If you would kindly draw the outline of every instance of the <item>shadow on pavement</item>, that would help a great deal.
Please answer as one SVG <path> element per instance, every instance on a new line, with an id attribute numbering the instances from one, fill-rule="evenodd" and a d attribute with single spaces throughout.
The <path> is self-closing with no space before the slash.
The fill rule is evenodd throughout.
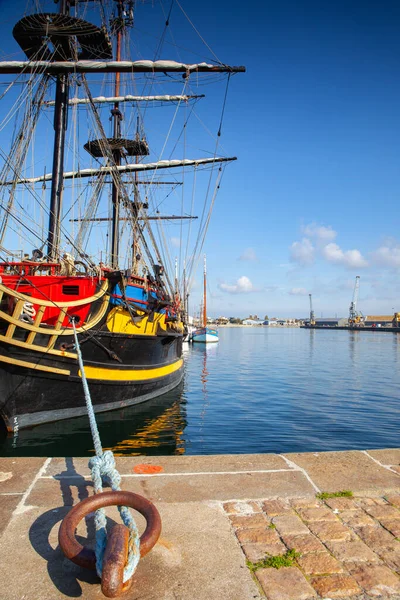
<path id="1" fill-rule="evenodd" d="M 88 490 L 93 486 L 92 482 L 87 480 L 76 471 L 73 458 L 65 458 L 66 469 L 53 477 L 59 482 L 63 502 L 63 506 L 49 510 L 36 519 L 29 530 L 29 539 L 35 551 L 47 561 L 48 574 L 56 588 L 65 595 L 74 598 L 82 596 L 82 588 L 79 582 L 94 583 L 98 584 L 100 580 L 95 571 L 90 571 L 77 566 L 65 557 L 59 545 L 54 548 L 50 542 L 51 531 L 67 514 L 74 503 L 74 491 L 76 491 L 77 498 L 81 501 L 89 496 Z M 87 538 L 77 535 L 77 540 L 83 545 L 89 545 L 88 540 L 95 540 L 95 530 L 93 518 L 89 515 L 86 519 Z"/>

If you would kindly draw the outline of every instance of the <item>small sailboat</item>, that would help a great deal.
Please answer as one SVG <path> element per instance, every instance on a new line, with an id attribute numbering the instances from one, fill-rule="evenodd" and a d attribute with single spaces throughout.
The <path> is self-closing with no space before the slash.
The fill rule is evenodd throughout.
<path id="1" fill-rule="evenodd" d="M 200 328 L 195 330 L 192 334 L 192 342 L 213 343 L 218 342 L 218 332 L 216 329 L 207 327 L 207 312 L 206 289 L 206 257 L 204 257 L 204 285 L 203 302 L 202 325 Z"/>

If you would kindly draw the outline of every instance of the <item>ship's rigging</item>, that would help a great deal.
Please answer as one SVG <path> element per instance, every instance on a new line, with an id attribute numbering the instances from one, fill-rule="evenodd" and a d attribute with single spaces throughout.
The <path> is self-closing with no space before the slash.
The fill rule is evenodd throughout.
<path id="1" fill-rule="evenodd" d="M 231 74 L 244 69 L 209 62 L 187 63 L 171 60 L 160 60 L 165 32 L 154 56 L 155 60 L 132 60 L 127 50 L 127 29 L 132 27 L 134 3 L 121 0 L 101 4 L 103 17 L 97 26 L 89 23 L 90 1 L 59 0 L 59 12 L 23 17 L 14 28 L 14 35 L 29 61 L 9 60 L 0 63 L 0 73 L 16 73 L 25 86 L 18 93 L 19 112 L 24 111 L 19 131 L 15 133 L 11 152 L 5 156 L 0 176 L 0 195 L 3 218 L 0 224 L 0 244 L 4 247 L 7 230 L 15 240 L 15 231 L 22 237 L 21 221 L 31 221 L 31 229 L 40 235 L 41 241 L 29 239 L 34 247 L 39 246 L 45 256 L 54 261 L 67 251 L 90 265 L 104 260 L 113 268 L 132 268 L 132 253 L 120 249 L 135 246 L 136 268 L 152 270 L 160 261 L 169 272 L 174 262 L 169 242 L 172 236 L 178 248 L 181 294 L 188 293 L 202 249 L 215 198 L 223 175 L 220 165 L 235 159 L 218 155 L 217 149 L 220 144 L 220 130 L 215 137 L 215 146 L 209 157 L 187 156 L 187 133 L 191 116 L 199 119 L 194 106 L 205 96 L 195 92 L 192 79 L 195 75 L 198 84 L 201 73 Z M 185 228 L 183 217 L 176 236 L 166 231 L 164 224 L 172 221 L 158 217 L 160 202 L 156 195 L 157 184 L 162 184 L 163 170 L 170 174 L 181 168 L 182 190 L 180 198 L 175 190 L 174 217 L 192 215 L 198 198 L 196 187 L 201 170 L 209 169 L 209 179 L 196 233 L 192 224 Z M 143 133 L 143 117 L 149 114 L 149 106 L 175 107 L 165 142 L 152 161 L 142 160 L 155 154 Z M 38 175 L 30 142 L 40 135 L 39 115 L 55 108 L 53 167 L 45 163 Z M 169 74 L 175 84 L 181 78 L 180 93 L 152 93 L 151 86 L 158 86 L 160 74 Z M 103 247 L 108 247 L 107 257 L 88 240 L 96 223 L 111 223 L 108 232 L 100 228 Z M 82 108 L 89 110 L 86 119 L 92 131 L 90 139 L 78 144 L 83 127 Z M 132 120 L 123 113 L 133 108 L 137 111 L 137 129 L 134 137 L 125 134 L 132 128 Z M 185 112 L 181 133 L 175 134 L 175 146 L 170 149 L 180 110 Z M 111 107 L 111 138 L 104 128 L 104 109 Z M 66 23 L 75 36 L 73 44 L 65 42 L 62 33 Z M 45 237 L 45 212 L 50 189 L 50 203 L 47 248 Z M 108 73 L 101 87 L 97 84 L 93 93 L 91 79 L 104 72 Z M 112 192 L 110 200 L 111 214 L 105 207 L 107 184 L 111 181 Z M 165 155 L 178 147 L 184 150 L 182 158 Z M 15 104 L 0 125 L 5 128 L 15 110 Z M 140 179 L 140 173 L 149 172 L 152 176 L 145 185 Z M 147 80 L 138 94 L 139 74 Z M 26 208 L 26 203 L 37 206 L 34 212 Z M 74 150 L 74 155 L 64 156 L 64 150 Z M 54 87 L 56 80 L 56 99 L 51 99 Z M 221 121 L 225 104 L 226 96 L 221 107 Z M 111 35 L 115 37 L 113 57 Z M 110 73 L 114 73 L 114 82 L 110 84 Z M 184 198 L 190 196 L 190 209 Z M 62 201 L 63 196 L 68 198 L 69 206 Z M 154 221 L 155 229 L 150 230 L 150 221 Z M 31 165 L 28 160 L 29 151 L 32 155 Z M 183 284 L 183 270 L 187 279 Z"/>

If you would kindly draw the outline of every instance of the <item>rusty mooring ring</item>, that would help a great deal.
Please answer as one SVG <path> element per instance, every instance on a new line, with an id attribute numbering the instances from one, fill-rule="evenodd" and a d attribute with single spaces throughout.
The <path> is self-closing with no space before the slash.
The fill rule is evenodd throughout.
<path id="1" fill-rule="evenodd" d="M 127 506 L 136 510 L 146 518 L 146 528 L 140 539 L 140 553 L 141 557 L 145 556 L 155 545 L 161 533 L 161 518 L 155 506 L 145 498 L 135 493 L 123 491 L 109 491 L 99 493 L 80 502 L 72 508 L 63 520 L 60 527 L 58 537 L 60 546 L 66 557 L 79 566 L 94 570 L 96 569 L 96 559 L 94 551 L 81 545 L 76 539 L 75 531 L 80 521 L 91 512 L 104 507 L 116 505 L 121 506 Z"/>

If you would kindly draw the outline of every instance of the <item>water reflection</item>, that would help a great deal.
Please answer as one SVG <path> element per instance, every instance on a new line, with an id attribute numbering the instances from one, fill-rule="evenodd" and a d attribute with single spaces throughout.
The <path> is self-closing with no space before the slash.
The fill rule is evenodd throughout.
<path id="1" fill-rule="evenodd" d="M 208 387 L 210 372 L 206 362 L 216 356 L 218 344 L 192 344 L 192 352 L 200 357 L 201 361 L 200 381 L 201 383 L 201 408 L 199 416 L 199 432 L 202 434 L 204 428 L 207 412 L 210 405 L 210 400 Z"/>
<path id="2" fill-rule="evenodd" d="M 360 340 L 360 335 L 362 335 L 362 333 L 354 330 L 350 330 L 348 331 L 349 339 L 349 352 L 350 358 L 354 366 L 355 365 L 357 364 L 358 356 L 358 347 Z"/>
<path id="3" fill-rule="evenodd" d="M 310 329 L 309 332 L 309 342 L 310 340 L 309 347 L 309 352 L 310 364 L 312 364 L 313 360 L 314 353 L 315 339 L 316 333 L 317 333 L 315 329 Z"/>
<path id="4" fill-rule="evenodd" d="M 104 449 L 111 449 L 118 455 L 128 454 L 135 455 L 181 454 L 185 452 L 183 432 L 187 424 L 186 417 L 186 403 L 184 395 L 184 386 L 183 381 L 178 387 L 166 394 L 138 405 L 95 415 Z M 1 448 L 1 455 L 6 456 L 79 456 L 92 455 L 94 451 L 87 416 L 41 425 L 28 429 L 21 430 L 17 439 L 6 437 Z"/>
<path id="5" fill-rule="evenodd" d="M 399 334 L 396 333 L 392 335 L 393 341 L 393 358 L 395 363 L 399 362 L 400 345 L 399 342 Z"/>

